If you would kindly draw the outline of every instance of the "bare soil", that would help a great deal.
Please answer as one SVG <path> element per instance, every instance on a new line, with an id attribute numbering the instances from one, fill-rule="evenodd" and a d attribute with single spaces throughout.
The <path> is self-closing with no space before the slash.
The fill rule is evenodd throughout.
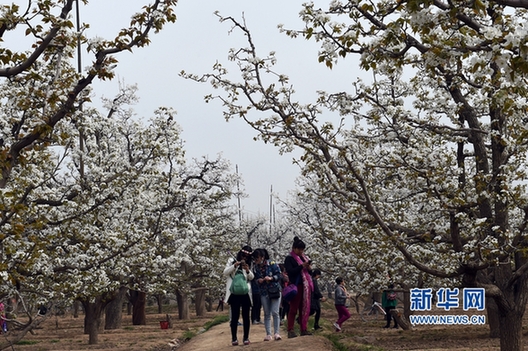
<path id="1" fill-rule="evenodd" d="M 230 343 L 231 339 L 228 323 L 219 324 L 205 331 L 204 325 L 219 314 L 227 315 L 227 311 L 219 312 L 207 312 L 205 316 L 199 317 L 191 313 L 191 320 L 178 320 L 176 312 L 170 311 L 172 317 L 173 327 L 169 329 L 161 329 L 160 322 L 165 319 L 165 314 L 147 313 L 147 326 L 132 326 L 131 317 L 125 314 L 122 329 L 101 331 L 98 345 L 88 345 L 88 336 L 83 334 L 83 316 L 76 318 L 70 315 L 54 316 L 47 320 L 41 329 L 36 330 L 34 335 L 28 334 L 24 340 L 10 349 L 15 351 L 76 350 L 154 351 L 226 351 L 242 347 L 246 350 L 273 350 L 284 351 L 307 350 L 329 351 L 336 350 L 329 338 L 342 344 L 348 350 L 414 350 L 443 351 L 447 350 L 468 351 L 499 351 L 499 340 L 488 338 L 489 331 L 487 326 L 419 326 L 407 331 L 392 328 L 386 329 L 382 328 L 385 322 L 381 320 L 363 322 L 355 310 L 351 308 L 352 317 L 344 323 L 342 333 L 336 333 L 332 327 L 337 315 L 333 305 L 324 302 L 321 321 L 323 329 L 313 335 L 287 339 L 285 328 L 282 333 L 283 341 L 263 341 L 265 334 L 263 325 L 252 325 L 250 335 L 251 345 L 234 347 Z M 524 345 L 528 345 L 527 319 L 524 324 Z M 243 329 L 239 327 L 239 340 Z M 313 316 L 309 320 L 313 324 Z"/>

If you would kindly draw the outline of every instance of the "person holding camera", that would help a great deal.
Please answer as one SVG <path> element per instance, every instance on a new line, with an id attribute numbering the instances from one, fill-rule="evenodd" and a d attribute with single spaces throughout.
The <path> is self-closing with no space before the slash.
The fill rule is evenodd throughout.
<path id="1" fill-rule="evenodd" d="M 297 288 L 297 292 L 290 302 L 290 307 L 287 319 L 288 338 L 298 337 L 294 330 L 294 326 L 297 314 L 299 312 L 300 336 L 312 335 L 307 329 L 310 312 L 311 302 L 311 295 L 313 291 L 313 284 L 311 274 L 311 261 L 304 253 L 306 246 L 304 242 L 296 236 L 290 254 L 285 259 L 284 265 L 288 274 L 289 280 L 291 284 L 296 284 Z"/>
<path id="2" fill-rule="evenodd" d="M 269 341 L 273 339 L 278 340 L 282 339 L 279 333 L 280 327 L 279 309 L 281 298 L 281 286 L 280 288 L 281 273 L 280 268 L 274 262 L 270 261 L 269 255 L 266 249 L 257 249 L 254 251 L 253 258 L 255 263 L 254 268 L 254 279 L 257 283 L 261 298 L 262 305 L 264 312 L 264 323 L 266 334 L 264 341 Z M 273 316 L 273 323 L 274 337 L 272 337 L 271 328 L 271 316 Z"/>
<path id="3" fill-rule="evenodd" d="M 240 314 L 242 308 L 243 330 L 243 341 L 244 345 L 249 345 L 250 317 L 250 310 L 252 303 L 251 285 L 250 282 L 254 277 L 251 267 L 252 249 L 250 246 L 244 246 L 238 253 L 236 257 L 229 258 L 223 273 L 226 278 L 226 300 L 230 307 L 231 320 L 230 323 L 232 338 L 232 346 L 239 345 L 237 337 L 238 321 Z"/>

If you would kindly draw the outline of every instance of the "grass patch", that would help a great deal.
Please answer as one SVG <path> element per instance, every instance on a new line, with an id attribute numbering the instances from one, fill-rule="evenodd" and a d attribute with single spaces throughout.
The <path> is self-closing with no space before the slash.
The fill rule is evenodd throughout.
<path id="1" fill-rule="evenodd" d="M 325 337 L 331 342 L 333 346 L 335 351 L 384 351 L 384 349 L 372 345 L 368 345 L 353 343 L 348 343 L 346 344 L 341 341 L 343 335 L 332 333 L 328 334 L 324 333 L 326 334 L 321 334 Z"/>
<path id="2" fill-rule="evenodd" d="M 61 341 L 57 339 L 54 339 L 49 341 L 52 343 L 58 343 Z"/>
<path id="3" fill-rule="evenodd" d="M 14 344 L 19 345 L 33 345 L 39 343 L 39 341 L 23 340 L 17 342 Z"/>
<path id="4" fill-rule="evenodd" d="M 211 320 L 205 323 L 203 327 L 203 331 L 199 331 L 201 332 L 206 331 L 213 327 L 213 326 L 221 324 L 226 322 L 230 320 L 228 315 L 217 315 Z M 196 336 L 199 332 L 192 330 L 188 330 L 183 333 L 182 338 L 183 340 L 187 341 L 191 339 Z"/>
<path id="5" fill-rule="evenodd" d="M 340 338 L 338 335 L 334 334 L 326 334 L 325 337 L 330 341 L 331 341 L 336 351 L 348 351 L 348 349 L 345 345 L 340 342 Z"/>
<path id="6" fill-rule="evenodd" d="M 191 339 L 198 334 L 194 331 L 188 330 L 183 333 L 182 338 L 185 341 L 187 341 Z"/>
<path id="7" fill-rule="evenodd" d="M 214 319 L 204 324 L 205 331 L 206 330 L 208 330 L 214 326 L 224 323 L 229 321 L 229 316 L 227 315 L 216 315 Z"/>

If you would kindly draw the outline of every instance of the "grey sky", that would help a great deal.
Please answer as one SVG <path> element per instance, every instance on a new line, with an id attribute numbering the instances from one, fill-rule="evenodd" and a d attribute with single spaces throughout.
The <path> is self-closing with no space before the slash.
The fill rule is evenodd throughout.
<path id="1" fill-rule="evenodd" d="M 294 181 L 299 173 L 298 167 L 291 164 L 292 155 L 280 156 L 276 148 L 252 139 L 257 134 L 240 120 L 225 121 L 222 116 L 222 108 L 219 102 L 205 104 L 203 96 L 214 92 L 210 84 L 201 84 L 185 80 L 177 75 L 181 70 L 198 74 L 209 72 L 216 61 L 228 64 L 227 55 L 229 48 L 247 45 L 241 33 L 229 34 L 230 26 L 226 23 L 220 23 L 214 13 L 217 9 L 222 15 L 240 19 L 243 13 L 260 55 L 264 56 L 270 51 L 275 51 L 278 59 L 277 70 L 288 75 L 298 94 L 298 99 L 304 103 L 314 99 L 316 90 L 341 90 L 350 88 L 352 76 L 358 69 L 341 65 L 331 71 L 317 61 L 317 43 L 300 38 L 292 40 L 276 28 L 280 22 L 287 28 L 303 28 L 298 14 L 304 1 L 292 0 L 269 0 L 265 1 L 245 0 L 180 0 L 176 12 L 178 19 L 176 23 L 168 25 L 161 33 L 151 36 L 152 43 L 149 47 L 136 50 L 133 55 L 125 53 L 118 56 L 120 63 L 116 71 L 117 76 L 127 84 L 138 84 L 140 102 L 135 108 L 139 116 L 150 116 L 157 106 L 170 106 L 178 111 L 177 119 L 182 127 L 188 157 L 215 156 L 220 153 L 233 164 L 233 169 L 237 164 L 244 181 L 244 188 L 249 197 L 241 200 L 245 215 L 269 214 L 270 185 L 280 198 L 285 199 L 288 191 L 294 188 Z M 108 37 L 128 23 L 130 15 L 140 9 L 145 0 L 94 0 L 86 7 L 81 4 L 81 20 L 90 24 L 87 36 Z M 117 81 L 94 84 L 97 93 L 110 97 L 117 91 Z M 322 8 L 328 1 L 316 1 Z M 233 75 L 238 73 L 234 70 L 230 70 Z"/>

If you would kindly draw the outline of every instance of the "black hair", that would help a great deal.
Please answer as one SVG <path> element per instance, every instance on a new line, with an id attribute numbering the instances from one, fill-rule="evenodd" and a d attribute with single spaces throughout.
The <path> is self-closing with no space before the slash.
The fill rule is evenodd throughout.
<path id="1" fill-rule="evenodd" d="M 259 249 L 261 250 L 261 251 L 264 255 L 265 260 L 269 260 L 270 258 L 268 251 L 264 248 Z"/>
<path id="2" fill-rule="evenodd" d="M 269 260 L 269 254 L 267 250 L 263 248 L 259 248 L 254 250 L 252 255 L 253 259 L 258 259 L 256 258 L 262 257 L 266 260 Z"/>
<path id="3" fill-rule="evenodd" d="M 321 273 L 320 269 L 316 269 L 312 270 L 312 276 L 314 277 L 320 275 L 321 275 Z"/>
<path id="4" fill-rule="evenodd" d="M 394 284 L 392 283 L 391 282 L 388 286 L 389 289 L 394 289 Z"/>
<path id="5" fill-rule="evenodd" d="M 299 238 L 296 236 L 295 235 L 292 248 L 295 249 L 295 248 L 299 249 L 303 249 L 304 250 L 306 246 L 304 242 Z"/>
<path id="6" fill-rule="evenodd" d="M 252 255 L 253 259 L 256 259 L 261 257 L 265 257 L 265 255 L 262 249 L 258 248 L 254 250 Z"/>
<path id="7" fill-rule="evenodd" d="M 247 262 L 245 263 L 250 263 L 251 261 L 253 251 L 251 247 L 247 245 L 245 246 L 243 246 L 242 249 L 238 252 L 237 257 L 236 256 L 237 261 L 241 261 L 243 259 Z"/>
<path id="8" fill-rule="evenodd" d="M 338 276 L 335 280 L 335 282 L 339 285 L 343 282 L 343 278 L 339 277 Z"/>

